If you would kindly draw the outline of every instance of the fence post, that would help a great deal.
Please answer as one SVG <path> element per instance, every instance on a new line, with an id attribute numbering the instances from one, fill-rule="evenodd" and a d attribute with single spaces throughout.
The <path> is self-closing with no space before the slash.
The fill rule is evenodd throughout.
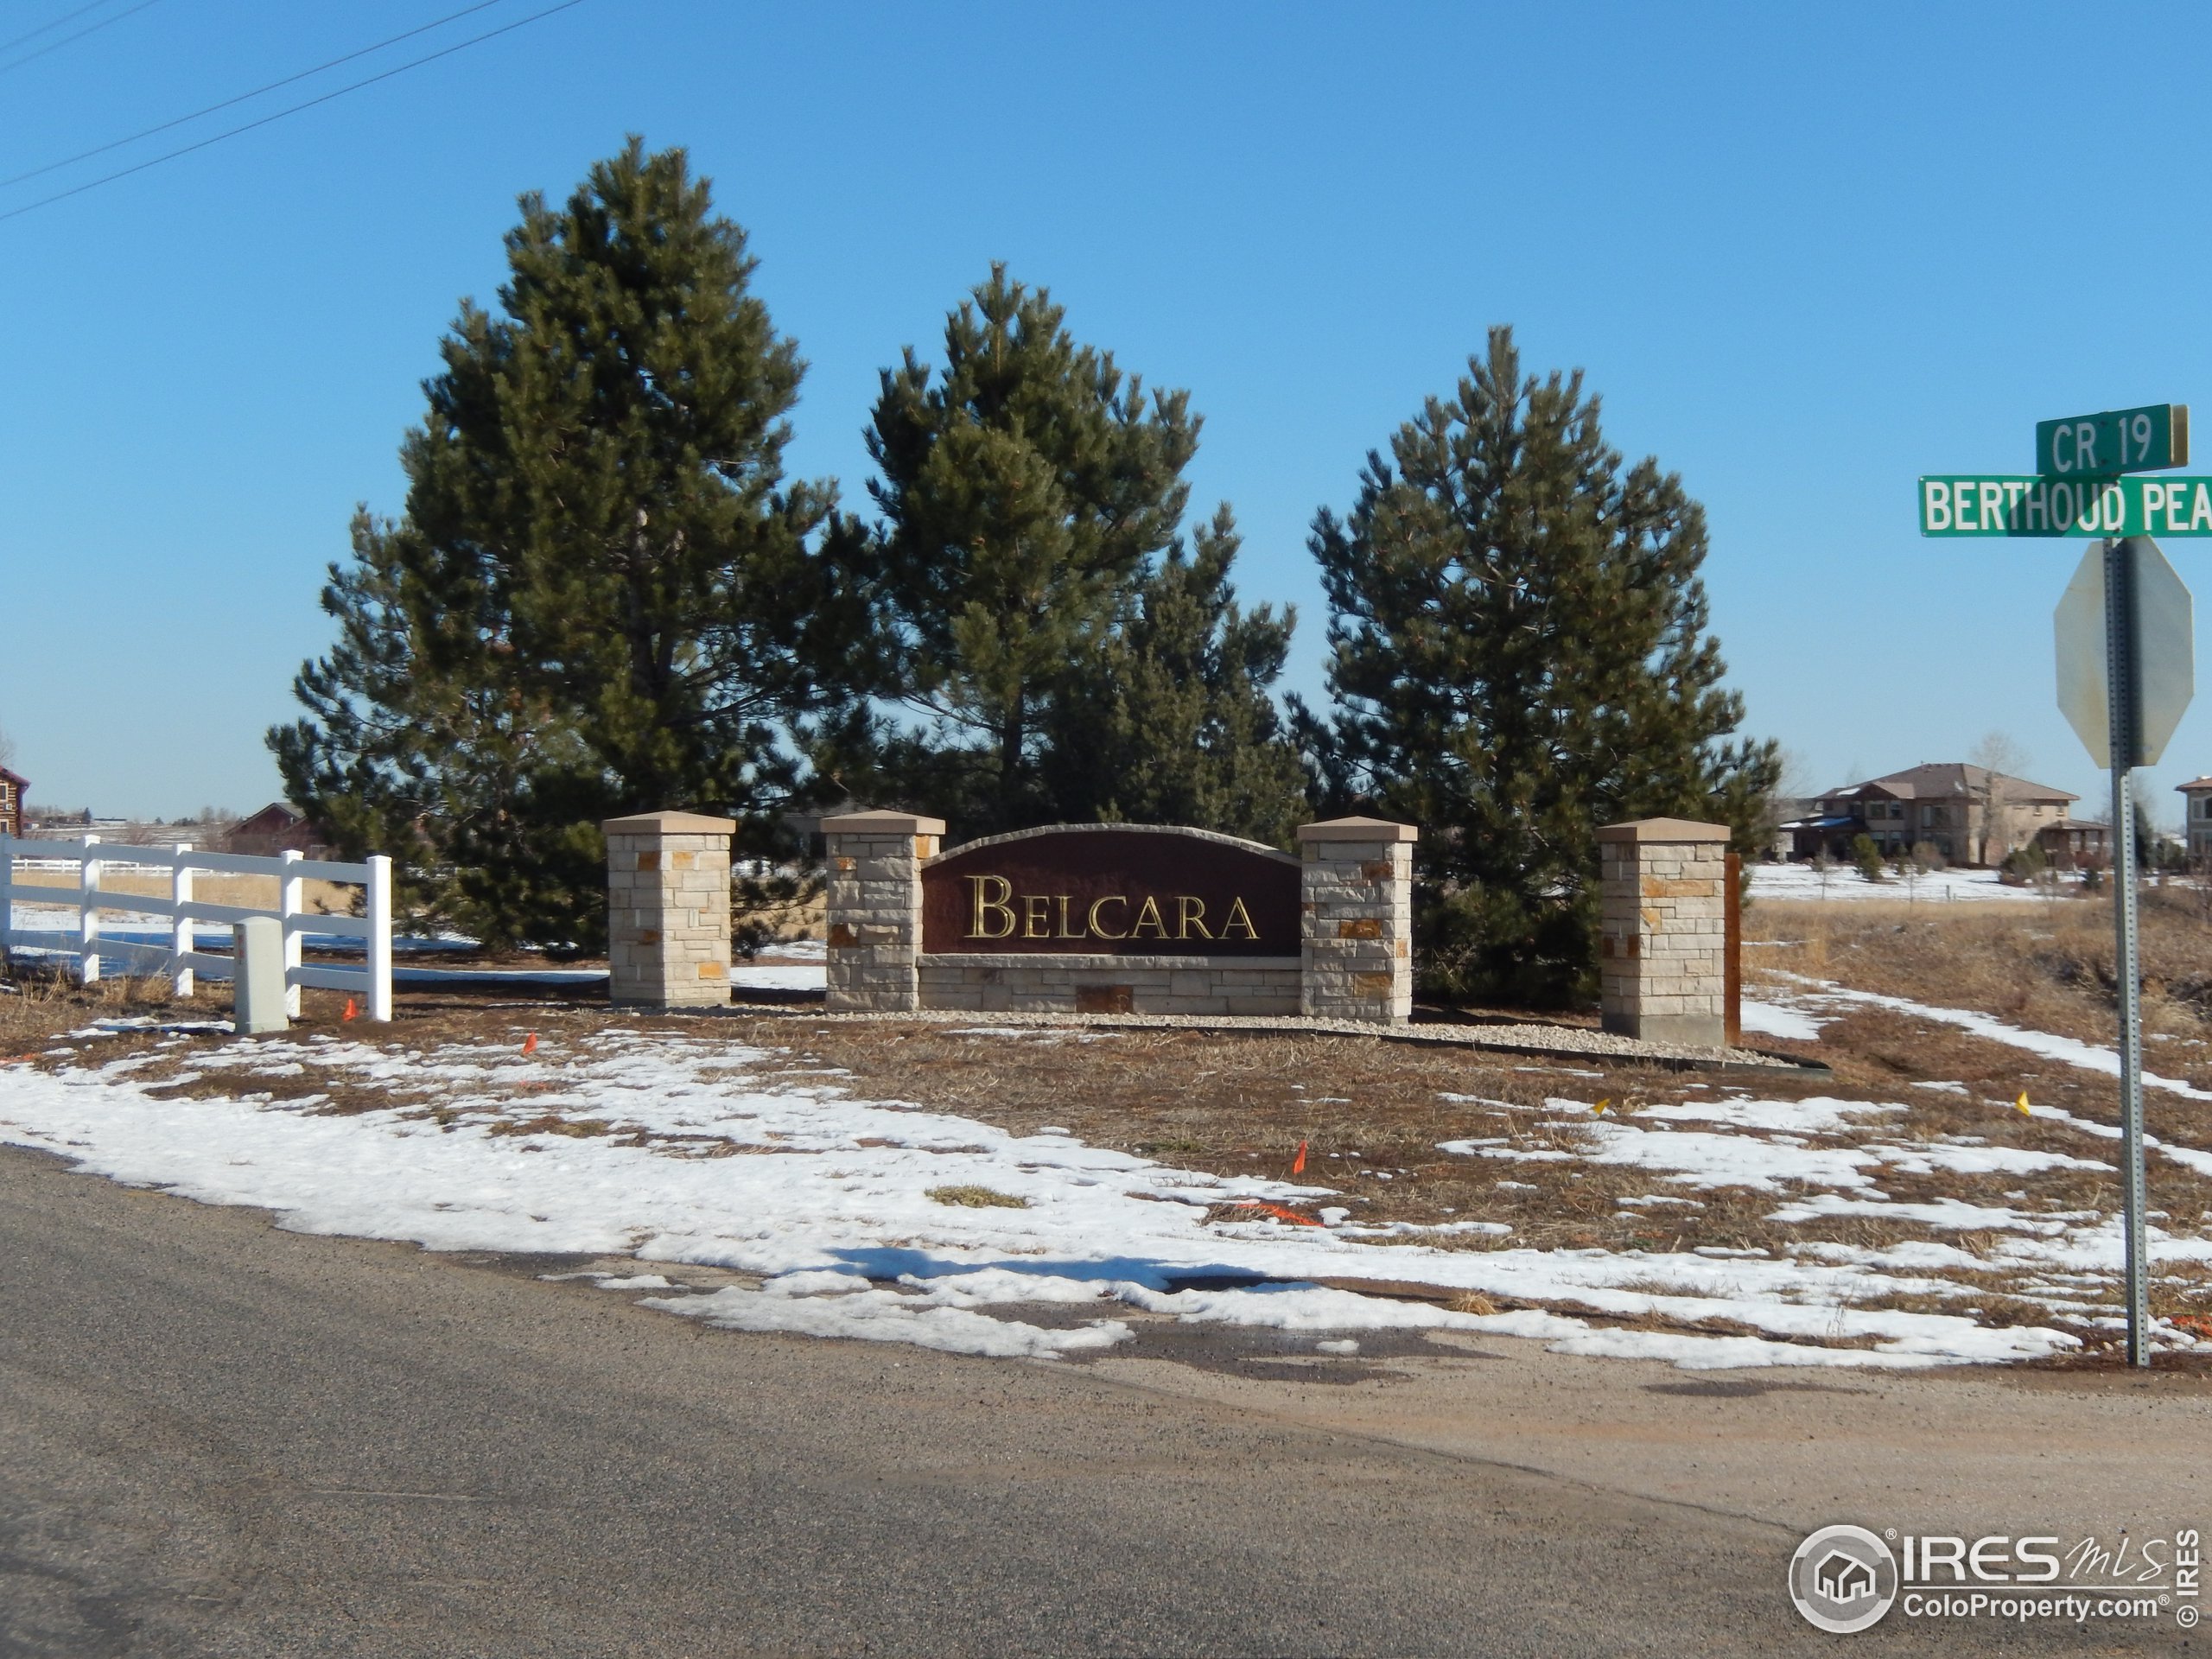
<path id="1" fill-rule="evenodd" d="M 294 971 L 302 965 L 302 939 L 300 919 L 303 907 L 303 881 L 301 876 L 289 870 L 279 875 L 279 918 L 283 934 L 283 957 L 285 984 L 285 1011 L 288 1017 L 299 1018 L 302 1007 L 302 990 L 294 979 Z M 279 855 L 283 864 L 296 867 L 305 856 L 298 849 L 285 849 Z"/>
<path id="2" fill-rule="evenodd" d="M 369 985 L 367 1016 L 372 1021 L 388 1022 L 392 1019 L 391 937 L 391 859 L 379 855 L 368 857 L 369 879 L 366 884 L 365 908 L 369 928 L 366 953 Z"/>
<path id="3" fill-rule="evenodd" d="M 83 837 L 79 860 L 79 979 L 82 985 L 88 986 L 99 982 L 100 967 L 97 949 L 99 929 L 99 913 L 92 896 L 99 886 L 101 864 L 90 849 L 100 841 L 99 836 L 88 833 Z"/>
<path id="4" fill-rule="evenodd" d="M 14 853 L 12 838 L 0 832 L 0 968 L 12 968 L 10 936 L 13 930 Z"/>
<path id="5" fill-rule="evenodd" d="M 170 975 L 173 995 L 188 999 L 194 995 L 195 974 L 188 959 L 195 944 L 193 923 L 185 912 L 194 898 L 194 874 L 185 858 L 193 849 L 188 844 L 175 844 L 173 849 L 177 859 L 172 868 L 172 957 Z"/>

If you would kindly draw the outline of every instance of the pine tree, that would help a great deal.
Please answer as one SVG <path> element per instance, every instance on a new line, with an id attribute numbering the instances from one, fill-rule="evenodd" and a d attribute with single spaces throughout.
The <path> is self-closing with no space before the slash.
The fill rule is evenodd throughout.
<path id="1" fill-rule="evenodd" d="M 1022 286 L 999 266 L 947 320 L 944 362 L 933 372 L 910 347 L 898 369 L 885 371 L 868 442 L 881 477 L 871 487 L 884 517 L 877 544 L 881 590 L 893 634 L 892 688 L 925 727 L 875 734 L 872 756 L 831 760 L 850 786 L 944 815 L 959 836 L 1112 812 L 1134 818 L 1164 814 L 1242 833 L 1275 834 L 1291 760 L 1265 690 L 1280 670 L 1289 618 L 1236 610 L 1224 579 L 1237 543 L 1225 512 L 1187 557 L 1176 542 L 1200 423 L 1179 390 L 1150 395 L 1108 354 L 1075 341 L 1046 291 Z M 1171 685 L 1176 673 L 1197 672 L 1197 684 Z"/>
<path id="2" fill-rule="evenodd" d="M 1586 998 L 1594 990 L 1599 906 L 1596 827 L 1609 821 L 1668 815 L 1731 824 L 1738 850 L 1753 852 L 1761 804 L 1780 776 L 1774 745 L 1731 739 L 1744 718 L 1740 696 L 1726 690 L 1699 570 L 1707 549 L 1703 510 L 1649 458 L 1628 468 L 1601 438 L 1598 398 L 1584 396 L 1580 376 L 1523 378 L 1510 329 L 1497 328 L 1451 400 L 1433 399 L 1392 438 L 1390 460 L 1371 454 L 1348 518 L 1322 510 L 1310 537 L 1331 607 L 1329 682 L 1340 706 L 1327 725 L 1301 709 L 1300 722 L 1336 808 L 1359 805 L 1421 825 L 1418 937 L 1431 993 L 1545 1001 Z"/>
<path id="3" fill-rule="evenodd" d="M 1102 648 L 1076 667 L 1057 690 L 1044 723 L 1047 742 L 1039 773 L 1060 817 L 1075 821 L 1124 821 L 1185 824 L 1237 834 L 1287 847 L 1306 814 L 1305 772 L 1267 689 L 1282 672 L 1295 620 L 1292 609 L 1243 611 L 1226 577 L 1241 542 L 1225 505 L 1185 549 L 1179 543 L 1130 589 L 1122 620 Z"/>
<path id="4" fill-rule="evenodd" d="M 347 849 L 408 849 L 416 868 L 415 898 L 490 938 L 593 944 L 604 929 L 601 818 L 627 811 L 689 806 L 763 823 L 797 777 L 783 723 L 834 696 L 866 608 L 836 553 L 853 531 L 836 515 L 832 486 L 783 482 L 782 453 L 804 365 L 748 287 L 756 263 L 678 149 L 648 156 L 635 137 L 556 210 L 531 194 L 505 242 L 510 274 L 497 316 L 465 302 L 427 391 L 428 416 L 404 442 L 407 511 L 397 522 L 356 516 L 351 567 L 333 566 L 322 601 L 340 637 L 295 683 L 309 717 L 269 733 L 289 793 Z"/>

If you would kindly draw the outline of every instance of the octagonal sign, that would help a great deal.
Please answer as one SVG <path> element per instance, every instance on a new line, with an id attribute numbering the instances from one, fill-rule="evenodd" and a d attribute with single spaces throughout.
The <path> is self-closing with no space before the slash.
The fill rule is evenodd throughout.
<path id="1" fill-rule="evenodd" d="M 2157 763 L 2193 696 L 2193 601 L 2189 590 L 2152 537 L 2128 537 L 2122 548 L 2133 563 L 2138 711 L 2138 752 L 2124 760 L 2130 767 Z M 2055 613 L 2058 704 L 2097 766 L 2111 767 L 2104 581 L 2104 543 L 2091 543 Z"/>

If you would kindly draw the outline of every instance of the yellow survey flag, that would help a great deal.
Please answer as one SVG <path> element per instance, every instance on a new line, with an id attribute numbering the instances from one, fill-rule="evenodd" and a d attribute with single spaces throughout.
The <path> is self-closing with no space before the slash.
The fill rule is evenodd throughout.
<path id="1" fill-rule="evenodd" d="M 1594 1115 L 1602 1115 L 1610 1103 L 1610 1097 L 1605 1097 L 1596 1103 L 1592 1109 Z"/>
<path id="2" fill-rule="evenodd" d="M 2030 1110 L 2029 1101 L 2026 1093 L 2024 1089 L 2018 1095 L 2014 1103 L 2015 1109 L 2024 1116 L 2033 1116 Z"/>

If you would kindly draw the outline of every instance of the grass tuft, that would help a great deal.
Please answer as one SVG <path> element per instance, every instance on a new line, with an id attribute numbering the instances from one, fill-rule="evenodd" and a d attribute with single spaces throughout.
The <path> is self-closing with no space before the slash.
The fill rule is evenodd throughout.
<path id="1" fill-rule="evenodd" d="M 613 1126 L 607 1121 L 592 1118 L 564 1119 L 551 1113 L 526 1120 L 511 1120 L 493 1124 L 487 1132 L 493 1136 L 524 1136 L 542 1134 L 551 1134 L 574 1138 L 590 1138 L 611 1134 Z"/>
<path id="2" fill-rule="evenodd" d="M 926 1196 L 938 1203 L 956 1207 L 1026 1209 L 1030 1207 L 1028 1199 L 979 1185 L 967 1184 L 937 1186 L 927 1190 Z"/>

